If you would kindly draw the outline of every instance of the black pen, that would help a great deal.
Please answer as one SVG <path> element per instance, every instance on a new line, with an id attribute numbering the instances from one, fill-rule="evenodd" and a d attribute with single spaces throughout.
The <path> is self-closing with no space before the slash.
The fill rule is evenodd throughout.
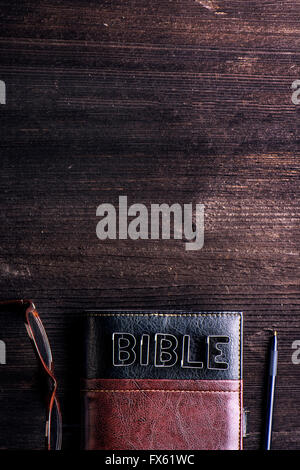
<path id="1" fill-rule="evenodd" d="M 272 430 L 273 410 L 274 406 L 274 402 L 275 384 L 277 372 L 278 352 L 277 337 L 277 333 L 275 330 L 270 346 L 270 353 L 268 377 L 268 389 L 267 406 L 266 423 L 265 446 L 265 450 L 270 450 L 271 446 Z"/>

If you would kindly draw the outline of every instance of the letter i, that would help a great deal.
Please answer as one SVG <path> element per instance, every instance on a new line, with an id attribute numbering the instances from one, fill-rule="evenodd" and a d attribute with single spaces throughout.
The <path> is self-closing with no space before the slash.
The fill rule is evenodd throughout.
<path id="1" fill-rule="evenodd" d="M 145 366 L 147 366 L 149 363 L 149 352 L 150 340 L 150 336 L 146 334 L 144 334 L 143 336 L 142 334 L 140 345 L 140 365 Z"/>

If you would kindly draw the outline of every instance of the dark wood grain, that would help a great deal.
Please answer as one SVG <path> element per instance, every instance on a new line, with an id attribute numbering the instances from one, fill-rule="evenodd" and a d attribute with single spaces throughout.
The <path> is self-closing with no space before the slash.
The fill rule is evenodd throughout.
<path id="1" fill-rule="evenodd" d="M 279 334 L 280 356 L 273 443 L 275 449 L 300 449 L 300 367 L 291 363 L 292 341 L 300 339 L 299 292 L 299 107 L 291 103 L 291 83 L 300 77 L 300 4 L 296 1 L 195 0 L 59 1 L 29 1 L 0 1 L 2 26 L 0 35 L 1 63 L 0 78 L 7 84 L 7 104 L 0 108 L 1 141 L 0 294 L 2 299 L 28 297 L 33 298 L 49 333 L 59 379 L 64 416 L 64 448 L 75 448 L 79 441 L 78 367 L 74 360 L 80 335 L 77 326 L 77 315 L 87 308 L 170 308 L 240 310 L 245 313 L 244 352 L 245 406 L 249 410 L 246 449 L 257 449 L 261 444 L 266 354 L 270 329 L 276 328 Z M 183 241 L 99 241 L 96 236 L 96 207 L 103 202 L 117 203 L 120 194 L 127 194 L 129 203 L 205 203 L 205 245 L 201 251 L 185 252 Z M 15 405 L 6 411 L 11 417 Z M 40 432 L 32 423 L 32 433 Z"/>

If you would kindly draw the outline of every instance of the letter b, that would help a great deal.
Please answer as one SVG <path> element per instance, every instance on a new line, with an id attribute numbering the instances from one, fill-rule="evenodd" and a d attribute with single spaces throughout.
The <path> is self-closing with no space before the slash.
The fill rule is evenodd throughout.
<path id="1" fill-rule="evenodd" d="M 113 366 L 128 366 L 134 363 L 136 359 L 136 354 L 134 349 L 136 344 L 136 339 L 132 334 L 128 333 L 113 333 L 112 337 L 113 343 Z"/>
<path id="2" fill-rule="evenodd" d="M 156 333 L 155 338 L 155 361 L 154 363 L 155 367 L 170 367 L 175 365 L 177 361 L 178 357 L 175 351 L 178 345 L 178 342 L 176 337 L 170 334 L 166 334 Z"/>

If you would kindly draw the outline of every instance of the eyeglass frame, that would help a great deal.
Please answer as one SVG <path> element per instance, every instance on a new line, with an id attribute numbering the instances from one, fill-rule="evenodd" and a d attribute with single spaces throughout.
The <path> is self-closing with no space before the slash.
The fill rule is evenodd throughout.
<path id="1" fill-rule="evenodd" d="M 39 315 L 33 302 L 29 300 L 22 299 L 18 300 L 0 301 L 0 306 L 11 305 L 17 305 L 26 307 L 28 305 L 24 313 L 26 330 L 28 335 L 34 346 L 36 352 L 43 367 L 43 368 L 52 381 L 53 386 L 50 397 L 47 411 L 48 417 L 46 423 L 46 429 L 45 436 L 47 440 L 47 450 L 61 450 L 62 434 L 62 417 L 60 405 L 56 395 L 58 383 L 54 373 L 54 369 L 53 358 L 50 343 L 44 327 Z M 36 340 L 35 335 L 31 327 L 29 318 L 30 313 L 34 316 L 40 332 L 43 337 L 43 340 L 47 347 L 47 352 L 49 355 L 49 367 L 45 362 L 42 356 Z M 54 403 L 57 409 L 58 415 L 58 427 L 57 438 L 55 446 L 55 449 L 51 449 L 51 419 Z"/>

